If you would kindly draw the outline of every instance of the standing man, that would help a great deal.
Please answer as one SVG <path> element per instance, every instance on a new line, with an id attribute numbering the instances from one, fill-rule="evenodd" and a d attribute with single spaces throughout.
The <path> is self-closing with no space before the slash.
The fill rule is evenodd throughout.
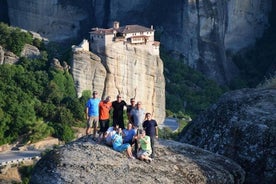
<path id="1" fill-rule="evenodd" d="M 132 109 L 135 109 L 135 98 L 131 98 L 130 101 L 130 105 L 127 106 L 127 114 L 129 122 L 130 123 L 134 124 L 132 123 L 134 123 L 133 117 L 131 117 L 130 113 Z"/>
<path id="2" fill-rule="evenodd" d="M 117 100 L 112 102 L 113 112 L 113 125 L 118 124 L 121 129 L 125 129 L 124 122 L 123 114 L 124 110 L 124 107 L 127 106 L 126 102 L 123 100 L 122 99 L 121 95 L 117 95 Z"/>
<path id="3" fill-rule="evenodd" d="M 110 101 L 110 96 L 107 96 L 105 100 L 102 100 L 99 104 L 99 122 L 100 124 L 99 137 L 98 141 L 101 142 L 104 137 L 104 135 L 109 127 L 109 120 L 110 116 L 109 114 L 112 107 L 112 103 Z"/>
<path id="4" fill-rule="evenodd" d="M 143 127 L 146 133 L 146 135 L 150 137 L 152 153 L 151 154 L 151 158 L 154 158 L 155 157 L 154 144 L 154 139 L 157 138 L 158 138 L 158 126 L 156 120 L 152 119 L 151 113 L 146 113 L 146 117 L 145 115 L 146 120 L 143 123 Z"/>
<path id="5" fill-rule="evenodd" d="M 138 101 L 136 105 L 136 108 L 135 108 L 130 111 L 130 115 L 134 122 L 133 121 L 134 128 L 142 129 L 142 125 L 145 117 L 145 112 L 143 108 L 142 110 L 142 105 L 141 101 Z"/>
<path id="6" fill-rule="evenodd" d="M 93 91 L 92 98 L 89 99 L 86 104 L 86 114 L 87 124 L 86 135 L 92 134 L 91 133 L 91 129 L 93 126 L 93 138 L 95 141 L 97 128 L 98 127 L 99 115 L 99 105 L 100 99 L 97 98 L 98 93 L 96 92 L 98 91 Z"/>
<path id="7" fill-rule="evenodd" d="M 142 125 L 145 117 L 145 112 L 143 108 L 142 110 L 142 105 L 141 101 L 138 101 L 135 108 L 131 110 L 130 115 L 131 118 L 133 118 L 133 126 L 139 138 L 139 130 L 142 130 L 143 129 Z M 139 143 L 136 138 L 134 141 L 134 153 L 137 154 L 138 152 L 138 143 Z"/>

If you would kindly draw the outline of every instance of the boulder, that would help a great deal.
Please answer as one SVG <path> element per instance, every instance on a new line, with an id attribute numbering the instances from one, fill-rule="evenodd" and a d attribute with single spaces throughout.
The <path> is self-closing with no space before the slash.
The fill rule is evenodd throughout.
<path id="1" fill-rule="evenodd" d="M 276 183 L 276 115 L 275 111 L 276 107 L 276 89 L 244 89 L 226 93 L 222 96 L 219 101 L 191 122 L 183 130 L 180 137 L 180 141 L 186 143 L 191 144 L 210 151 L 216 153 L 223 155 L 232 159 L 242 166 L 246 172 L 246 183 Z"/>
<path id="2" fill-rule="evenodd" d="M 158 140 L 156 144 L 156 157 L 150 164 L 137 159 L 133 160 L 128 159 L 125 153 L 120 153 L 115 151 L 110 147 L 97 143 L 90 138 L 81 138 L 49 152 L 35 165 L 31 178 L 30 183 L 50 184 L 73 183 L 187 183 L 201 184 L 210 183 L 214 184 L 233 183 L 237 184 L 244 182 L 244 171 L 238 164 L 227 158 L 193 146 L 169 140 Z"/>

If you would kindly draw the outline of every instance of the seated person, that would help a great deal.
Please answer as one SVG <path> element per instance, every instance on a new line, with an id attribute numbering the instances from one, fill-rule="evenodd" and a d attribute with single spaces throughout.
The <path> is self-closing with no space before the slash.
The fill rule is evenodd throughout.
<path id="1" fill-rule="evenodd" d="M 104 135 L 105 140 L 107 145 L 110 146 L 112 146 L 112 136 L 117 133 L 115 132 L 118 130 L 119 126 L 120 125 L 116 124 L 113 126 L 109 127 L 105 134 Z"/>
<path id="2" fill-rule="evenodd" d="M 137 156 L 139 159 L 144 160 L 149 163 L 153 160 L 148 156 L 150 156 L 152 152 L 150 138 L 149 136 L 146 136 L 146 134 L 145 130 L 140 130 L 138 137 L 138 140 L 137 140 L 140 146 L 140 150 L 138 151 Z"/>
<path id="3" fill-rule="evenodd" d="M 123 132 L 123 143 L 129 143 L 131 146 L 133 143 L 134 139 L 133 139 L 136 133 L 134 129 L 133 128 L 133 127 L 132 123 L 128 123 L 127 128 L 128 129 L 124 129 Z"/>
<path id="4" fill-rule="evenodd" d="M 123 144 L 122 134 L 122 130 L 123 129 L 119 128 L 116 133 L 112 137 L 113 149 L 116 151 L 121 152 L 126 151 L 127 153 L 128 158 L 133 159 L 135 159 L 135 157 L 133 157 L 131 148 L 130 144 L 126 143 L 127 144 Z"/>

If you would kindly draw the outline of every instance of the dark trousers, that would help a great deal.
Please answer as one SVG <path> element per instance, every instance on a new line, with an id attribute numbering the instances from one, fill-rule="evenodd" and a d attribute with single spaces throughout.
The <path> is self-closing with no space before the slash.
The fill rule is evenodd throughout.
<path id="1" fill-rule="evenodd" d="M 155 136 L 150 136 L 150 139 L 152 151 L 151 158 L 154 158 L 155 156 L 154 141 L 155 143 L 154 139 L 155 141 Z"/>

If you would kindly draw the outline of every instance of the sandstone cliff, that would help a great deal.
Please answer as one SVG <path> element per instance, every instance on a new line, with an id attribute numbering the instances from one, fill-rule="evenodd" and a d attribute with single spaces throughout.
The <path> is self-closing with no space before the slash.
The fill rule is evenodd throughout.
<path id="1" fill-rule="evenodd" d="M 264 30 L 268 25 L 268 14 L 271 10 L 272 0 L 230 0 L 226 1 L 216 0 L 207 0 L 203 1 L 193 0 L 178 0 L 174 1 L 160 0 L 111 0 L 81 0 L 77 1 L 69 0 L 53 0 L 45 1 L 27 0 L 23 1 L 19 0 L 7 0 L 8 5 L 9 19 L 11 25 L 34 31 L 51 40 L 61 40 L 87 37 L 91 27 L 111 27 L 115 20 L 120 21 L 122 25 L 131 24 L 138 24 L 146 26 L 154 25 L 160 36 L 160 40 L 167 51 L 171 51 L 176 57 L 183 58 L 187 64 L 202 72 L 219 83 L 225 83 L 238 74 L 237 69 L 231 60 L 231 52 L 235 52 L 253 44 L 257 38 L 261 36 Z M 228 49 L 228 55 L 225 54 Z"/>
<path id="2" fill-rule="evenodd" d="M 276 89 L 245 89 L 227 93 L 221 97 L 222 98 L 206 112 L 202 114 L 188 125 L 183 131 L 179 141 L 189 143 L 233 159 L 243 167 L 246 172 L 246 183 L 276 183 L 276 115 L 275 111 L 276 107 Z"/>
<path id="3" fill-rule="evenodd" d="M 125 44 L 122 42 L 118 42 L 107 46 L 104 53 L 97 53 L 100 57 L 90 52 L 86 51 L 75 50 L 73 54 L 72 72 L 79 97 L 85 89 L 91 91 L 96 90 L 100 92 L 100 96 L 103 98 L 110 95 L 112 100 L 115 100 L 117 94 L 121 94 L 124 100 L 129 103 L 130 98 L 135 97 L 137 101 L 142 101 L 143 107 L 146 111 L 152 113 L 158 123 L 162 123 L 165 117 L 165 81 L 163 73 L 163 63 L 158 54 L 151 52 L 150 47 L 152 46 L 140 45 L 135 45 Z"/>
<path id="4" fill-rule="evenodd" d="M 125 154 L 114 151 L 113 149 L 104 145 L 100 145 L 91 140 L 85 143 L 83 138 L 54 150 L 43 157 L 35 166 L 30 183 L 34 184 L 38 183 L 43 184 L 84 183 L 167 183 L 204 184 L 208 183 L 213 184 L 240 184 L 244 182 L 244 172 L 239 165 L 229 159 L 192 146 L 172 141 L 160 140 L 156 142 L 156 159 L 150 164 L 144 162 L 139 160 L 129 160 Z"/>

